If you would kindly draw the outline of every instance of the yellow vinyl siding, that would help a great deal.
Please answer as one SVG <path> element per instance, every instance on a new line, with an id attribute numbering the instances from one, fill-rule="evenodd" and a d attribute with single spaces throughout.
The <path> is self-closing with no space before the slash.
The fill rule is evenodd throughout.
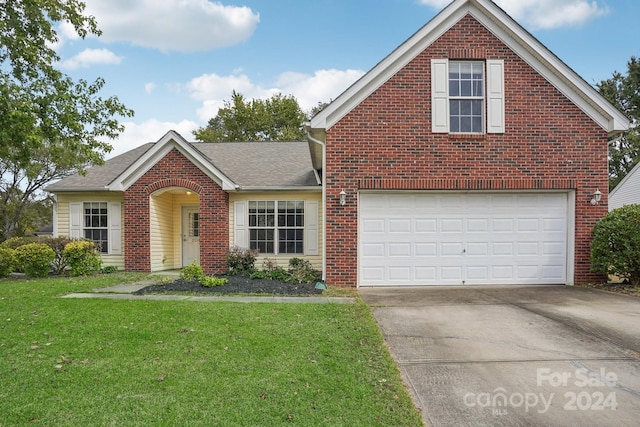
<path id="1" fill-rule="evenodd" d="M 323 236 L 322 212 L 323 208 L 322 203 L 322 195 L 320 191 L 314 192 L 278 191 L 280 192 L 254 192 L 230 193 L 229 202 L 229 246 L 233 248 L 235 239 L 234 233 L 235 227 L 235 202 L 250 201 L 272 200 L 276 201 L 291 200 L 302 200 L 306 202 L 316 202 L 318 206 L 318 255 L 285 254 L 279 255 L 259 255 L 254 266 L 261 269 L 266 258 L 287 269 L 290 258 L 298 258 L 308 260 L 312 264 L 315 269 L 322 270 L 322 257 L 324 241 Z"/>
<path id="2" fill-rule="evenodd" d="M 175 253 L 174 249 L 176 245 L 175 240 L 174 223 L 172 215 L 173 196 L 169 193 L 165 193 L 158 196 L 154 196 L 150 197 L 150 242 L 151 264 L 151 271 L 159 271 L 175 268 Z"/>
<path id="3" fill-rule="evenodd" d="M 54 229 L 55 237 L 68 237 L 70 234 L 69 223 L 70 225 L 70 203 L 99 202 L 116 202 L 123 203 L 123 194 L 111 192 L 89 192 L 85 193 L 58 193 L 56 196 L 56 223 Z M 121 255 L 116 255 L 102 254 L 101 257 L 103 267 L 108 266 L 112 266 L 116 267 L 120 270 L 124 270 L 124 247 Z M 121 209 L 122 214 L 121 223 L 124 223 L 124 209 Z M 124 242 L 124 227 L 122 229 L 122 242 Z"/>
<path id="4" fill-rule="evenodd" d="M 182 268 L 182 222 L 181 214 L 183 206 L 199 206 L 199 197 L 194 194 L 188 195 L 180 189 L 179 192 L 162 192 L 157 195 L 152 195 L 150 202 L 151 272 L 174 269 Z"/>

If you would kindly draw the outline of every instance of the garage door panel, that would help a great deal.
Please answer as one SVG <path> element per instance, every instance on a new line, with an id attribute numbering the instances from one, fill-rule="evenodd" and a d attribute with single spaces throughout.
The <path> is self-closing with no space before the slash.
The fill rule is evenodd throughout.
<path id="1" fill-rule="evenodd" d="M 408 193 L 404 194 L 378 193 L 361 193 L 360 197 L 359 272 L 359 284 L 363 286 L 390 285 L 512 284 L 565 283 L 567 266 L 567 193 L 500 194 L 492 193 Z"/>
<path id="2" fill-rule="evenodd" d="M 415 253 L 416 257 L 435 257 L 437 254 L 437 245 L 434 243 L 415 243 Z"/>
<path id="3" fill-rule="evenodd" d="M 385 219 L 377 219 L 367 219 L 362 221 L 362 231 L 365 233 L 384 233 L 385 229 Z"/>
<path id="4" fill-rule="evenodd" d="M 407 243 L 390 243 L 388 246 L 389 251 L 388 255 L 391 257 L 407 257 L 411 256 L 411 244 Z"/>
<path id="5" fill-rule="evenodd" d="M 442 219 L 440 222 L 440 231 L 443 233 L 463 233 L 463 219 Z"/>
<path id="6" fill-rule="evenodd" d="M 415 221 L 415 232 L 420 233 L 435 233 L 437 230 L 437 221 L 434 219 L 428 219 L 417 218 Z"/>

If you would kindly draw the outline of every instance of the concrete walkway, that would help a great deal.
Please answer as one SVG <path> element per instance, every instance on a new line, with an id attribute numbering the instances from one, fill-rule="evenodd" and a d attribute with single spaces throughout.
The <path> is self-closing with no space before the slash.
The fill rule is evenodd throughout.
<path id="1" fill-rule="evenodd" d="M 321 304 L 332 303 L 345 304 L 355 302 L 355 299 L 350 297 L 333 297 L 311 296 L 307 297 L 281 296 L 226 296 L 222 295 L 212 296 L 202 296 L 159 294 L 133 295 L 133 293 L 145 287 L 156 284 L 156 280 L 152 279 L 131 283 L 95 289 L 92 293 L 73 293 L 65 295 L 61 298 L 95 299 L 96 298 L 104 299 L 133 300 L 168 300 L 212 302 L 273 303 Z"/>

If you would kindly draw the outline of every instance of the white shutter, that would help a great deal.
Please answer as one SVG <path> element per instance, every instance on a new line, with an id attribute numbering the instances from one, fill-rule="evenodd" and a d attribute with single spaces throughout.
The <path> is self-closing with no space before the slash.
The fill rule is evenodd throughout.
<path id="1" fill-rule="evenodd" d="M 449 116 L 448 83 L 448 59 L 431 59 L 431 76 L 432 94 L 431 98 L 432 120 L 432 133 L 449 133 Z"/>
<path id="2" fill-rule="evenodd" d="M 108 253 L 115 255 L 122 255 L 122 210 L 121 203 L 117 202 L 109 203 L 109 208 L 108 212 L 110 224 L 109 231 L 109 249 Z"/>
<path id="3" fill-rule="evenodd" d="M 82 236 L 81 230 L 82 232 L 82 203 L 69 203 L 69 237 L 73 239 L 80 239 Z"/>
<path id="4" fill-rule="evenodd" d="M 504 88 L 504 60 L 486 60 L 487 72 L 487 133 L 505 133 L 505 111 Z"/>
<path id="5" fill-rule="evenodd" d="M 234 245 L 243 248 L 248 248 L 247 229 L 246 218 L 247 220 L 247 212 L 246 210 L 247 206 L 246 202 L 235 202 L 234 207 Z"/>
<path id="6" fill-rule="evenodd" d="M 305 202 L 305 229 L 304 244 L 305 248 L 304 251 L 305 255 L 318 255 L 319 251 L 318 232 L 318 202 Z"/>

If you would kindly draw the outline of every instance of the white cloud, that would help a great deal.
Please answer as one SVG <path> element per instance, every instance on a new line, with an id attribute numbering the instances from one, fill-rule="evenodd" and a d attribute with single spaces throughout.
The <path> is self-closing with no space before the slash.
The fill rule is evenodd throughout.
<path id="1" fill-rule="evenodd" d="M 157 86 L 155 82 L 149 82 L 144 85 L 145 92 L 148 94 L 151 94 L 155 89 Z"/>
<path id="2" fill-rule="evenodd" d="M 353 83 L 365 74 L 362 70 L 346 69 L 348 70 L 327 69 L 329 70 L 318 70 L 313 75 L 309 75 L 289 72 L 281 74 L 276 84 L 282 93 L 287 94 L 291 94 L 297 98 L 299 104 L 304 111 L 308 111 L 317 106 L 319 102 L 329 102 L 337 97 Z"/>
<path id="3" fill-rule="evenodd" d="M 275 87 L 267 88 L 255 83 L 245 74 L 234 74 L 226 76 L 220 76 L 216 74 L 205 74 L 194 78 L 184 86 L 193 98 L 202 102 L 202 106 L 198 109 L 197 115 L 201 120 L 206 121 L 217 115 L 218 109 L 224 105 L 224 101 L 229 100 L 233 91 L 240 93 L 247 99 L 266 99 L 277 93 L 294 96 L 303 110 L 308 112 L 320 102 L 328 102 L 335 98 L 365 73 L 360 70 L 341 70 L 332 69 L 316 71 L 313 75 L 293 72 L 287 72 L 280 75 L 275 83 Z"/>
<path id="4" fill-rule="evenodd" d="M 192 121 L 186 120 L 179 122 L 162 122 L 155 119 L 151 119 L 142 123 L 124 122 L 125 130 L 118 139 L 109 141 L 113 148 L 111 152 L 106 155 L 106 159 L 111 158 L 149 142 L 156 142 L 166 133 L 170 130 L 174 130 L 184 137 L 188 141 L 195 141 L 192 131 L 198 128 L 198 124 Z"/>
<path id="5" fill-rule="evenodd" d="M 185 52 L 204 51 L 233 45 L 247 40 L 253 33 L 261 18 L 248 7 L 226 6 L 220 3 L 206 0 L 113 0 L 109 1 L 99 0 L 86 0 L 86 14 L 94 15 L 103 34 L 100 39 L 107 42 L 128 42 L 138 46 L 158 49 L 162 51 L 176 51 Z"/>
<path id="6" fill-rule="evenodd" d="M 571 26 L 577 26 L 604 15 L 609 12 L 608 8 L 599 1 L 593 0 L 495 0 L 495 2 L 517 21 L 522 23 L 534 29 L 550 29 Z M 444 8 L 451 0 L 420 0 L 421 4 L 437 8 Z"/>
<path id="7" fill-rule="evenodd" d="M 116 55 L 108 49 L 86 49 L 73 57 L 61 63 L 61 67 L 67 69 L 87 68 L 96 64 L 108 64 L 113 65 L 120 64 L 123 58 Z"/>

